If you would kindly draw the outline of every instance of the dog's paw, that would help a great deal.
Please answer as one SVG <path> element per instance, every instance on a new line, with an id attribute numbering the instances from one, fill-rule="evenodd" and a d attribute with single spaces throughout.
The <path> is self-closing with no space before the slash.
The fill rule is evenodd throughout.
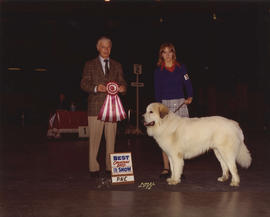
<path id="1" fill-rule="evenodd" d="M 235 187 L 239 187 L 239 182 L 231 181 L 230 186 Z"/>
<path id="2" fill-rule="evenodd" d="M 166 181 L 168 182 L 168 185 L 175 185 L 179 183 L 180 183 L 180 179 L 178 180 L 173 180 L 172 178 L 168 178 Z"/>
<path id="3" fill-rule="evenodd" d="M 170 178 L 167 178 L 166 180 L 168 183 L 172 181 L 174 179 Z"/>
<path id="4" fill-rule="evenodd" d="M 229 178 L 229 176 L 228 175 L 224 175 L 220 177 L 217 179 L 219 182 L 224 182 L 228 180 Z"/>

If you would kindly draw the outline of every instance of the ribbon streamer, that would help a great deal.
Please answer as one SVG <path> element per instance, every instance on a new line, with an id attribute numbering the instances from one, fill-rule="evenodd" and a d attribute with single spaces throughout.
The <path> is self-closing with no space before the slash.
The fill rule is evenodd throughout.
<path id="1" fill-rule="evenodd" d="M 120 99 L 118 95 L 119 88 L 117 83 L 113 82 L 109 82 L 106 86 L 107 92 L 108 93 L 106 97 L 103 105 L 100 111 L 98 116 L 98 120 L 101 120 L 107 122 L 115 122 L 123 120 L 126 118 L 126 114 L 123 107 Z"/>

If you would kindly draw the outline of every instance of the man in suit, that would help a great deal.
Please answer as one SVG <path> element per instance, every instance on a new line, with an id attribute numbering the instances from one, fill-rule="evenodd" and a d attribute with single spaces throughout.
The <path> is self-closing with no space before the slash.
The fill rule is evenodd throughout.
<path id="1" fill-rule="evenodd" d="M 110 161 L 110 154 L 114 153 L 115 145 L 115 140 L 117 128 L 117 122 L 106 122 L 96 119 L 104 102 L 107 94 L 106 88 L 106 84 L 111 81 L 116 82 L 119 86 L 119 93 L 125 93 L 127 84 L 123 76 L 123 71 L 122 67 L 120 63 L 110 58 L 111 49 L 112 45 L 112 41 L 108 38 L 103 36 L 98 40 L 96 45 L 99 55 L 94 59 L 87 61 L 85 64 L 80 85 L 83 90 L 89 93 L 88 102 L 88 115 L 89 137 L 89 170 L 92 177 L 99 177 L 100 167 L 96 157 L 98 153 L 103 132 L 104 131 L 106 142 L 106 172 L 110 172 L 111 168 Z"/>

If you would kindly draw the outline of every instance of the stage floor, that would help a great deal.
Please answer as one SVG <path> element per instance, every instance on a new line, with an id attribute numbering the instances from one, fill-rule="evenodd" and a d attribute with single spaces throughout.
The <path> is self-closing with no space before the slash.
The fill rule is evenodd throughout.
<path id="1" fill-rule="evenodd" d="M 184 173 L 186 178 L 179 184 L 175 186 L 168 186 L 165 180 L 160 180 L 159 176 L 162 166 L 161 151 L 153 139 L 146 136 L 130 136 L 119 134 L 116 141 L 116 152 L 132 152 L 135 179 L 135 183 L 126 185 L 112 185 L 104 173 L 99 179 L 90 178 L 88 171 L 88 139 L 80 139 L 75 135 L 65 135 L 60 139 L 50 139 L 46 138 L 47 126 L 28 126 L 22 127 L 6 126 L 1 129 L 0 192 L 0 216 L 7 217 L 62 217 L 135 216 L 157 217 L 162 216 L 218 216 L 223 217 L 232 216 L 239 217 L 270 216 L 270 133 L 263 131 L 246 129 L 244 132 L 245 136 L 245 142 L 253 157 L 253 162 L 249 169 L 238 168 L 241 181 L 239 188 L 230 187 L 228 182 L 220 183 L 215 180 L 221 175 L 221 170 L 218 162 L 211 151 L 195 159 L 185 161 Z M 103 137 L 99 157 L 102 171 L 104 170 L 105 142 Z M 152 188 L 146 188 L 146 183 L 152 183 Z"/>

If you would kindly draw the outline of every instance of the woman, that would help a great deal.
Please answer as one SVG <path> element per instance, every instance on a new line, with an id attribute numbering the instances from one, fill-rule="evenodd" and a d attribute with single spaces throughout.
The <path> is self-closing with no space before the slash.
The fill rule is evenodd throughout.
<path id="1" fill-rule="evenodd" d="M 163 43 L 160 47 L 159 54 L 159 58 L 157 63 L 157 67 L 154 73 L 155 97 L 157 102 L 160 102 L 165 105 L 173 112 L 177 114 L 182 117 L 189 117 L 187 105 L 191 103 L 193 98 L 193 91 L 191 82 L 187 73 L 186 67 L 182 64 L 176 61 L 176 53 L 174 45 L 171 43 Z M 160 175 L 160 178 L 166 178 L 170 176 L 170 167 L 168 158 L 164 151 L 162 152 L 163 162 L 163 170 Z M 185 92 L 187 96 L 187 99 L 185 99 Z"/>

